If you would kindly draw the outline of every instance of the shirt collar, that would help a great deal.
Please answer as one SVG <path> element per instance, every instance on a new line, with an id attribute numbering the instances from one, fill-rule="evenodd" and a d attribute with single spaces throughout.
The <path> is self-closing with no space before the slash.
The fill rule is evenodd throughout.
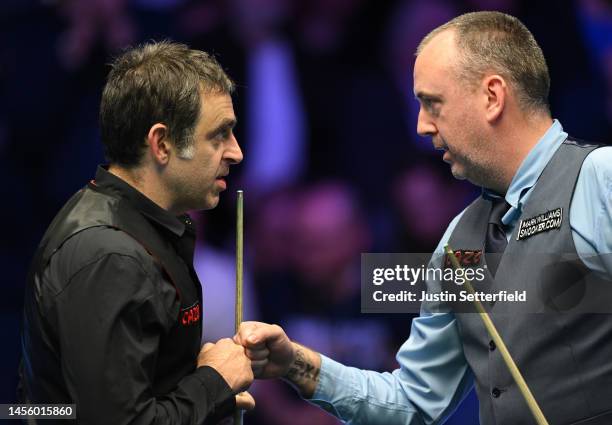
<path id="1" fill-rule="evenodd" d="M 537 181 L 545 167 L 562 143 L 567 139 L 568 135 L 563 129 L 559 121 L 555 119 L 552 124 L 525 158 L 514 176 L 505 195 L 505 200 L 511 205 L 510 209 L 502 219 L 503 224 L 508 224 L 519 215 L 531 189 Z M 497 198 L 500 196 L 487 189 L 483 189 L 483 197 L 488 198 Z"/>
<path id="2" fill-rule="evenodd" d="M 104 165 L 100 165 L 97 169 L 95 179 L 92 183 L 96 186 L 128 200 L 135 208 L 148 218 L 166 228 L 176 235 L 180 237 L 184 234 L 186 226 L 185 219 L 182 220 L 159 206 L 135 188 L 119 177 L 108 171 L 108 166 Z"/>

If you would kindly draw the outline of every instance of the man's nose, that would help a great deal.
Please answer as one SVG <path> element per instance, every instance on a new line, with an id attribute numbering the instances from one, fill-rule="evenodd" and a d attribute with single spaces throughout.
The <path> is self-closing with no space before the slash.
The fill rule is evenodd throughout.
<path id="1" fill-rule="evenodd" d="M 235 136 L 233 134 L 230 141 L 230 145 L 226 151 L 225 158 L 232 164 L 236 164 L 240 163 L 243 159 L 243 154 L 241 149 Z"/>
<path id="2" fill-rule="evenodd" d="M 437 128 L 429 116 L 429 114 L 423 110 L 422 106 L 419 111 L 417 123 L 417 132 L 420 136 L 425 137 L 429 137 L 427 136 L 433 137 L 437 132 Z"/>

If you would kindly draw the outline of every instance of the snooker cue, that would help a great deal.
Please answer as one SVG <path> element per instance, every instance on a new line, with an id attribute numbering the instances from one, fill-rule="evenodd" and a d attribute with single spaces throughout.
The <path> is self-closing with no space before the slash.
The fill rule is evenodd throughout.
<path id="1" fill-rule="evenodd" d="M 474 298 L 473 302 L 487 330 L 500 352 L 504 361 L 534 417 L 538 425 L 549 425 L 545 417 L 527 384 L 507 348 L 504 342 L 487 312 L 485 310 L 480 300 Z M 460 264 L 453 251 L 447 243 L 444 247 L 445 252 L 449 257 L 451 263 L 454 269 L 458 270 L 462 269 Z M 470 294 L 474 294 L 475 292 L 469 279 L 465 279 L 465 286 Z"/>
<path id="2" fill-rule="evenodd" d="M 237 333 L 243 318 L 243 190 L 237 190 L 236 231 L 236 292 L 235 297 L 235 332 Z M 243 425 L 243 411 L 237 408 L 234 413 L 234 425 Z"/>

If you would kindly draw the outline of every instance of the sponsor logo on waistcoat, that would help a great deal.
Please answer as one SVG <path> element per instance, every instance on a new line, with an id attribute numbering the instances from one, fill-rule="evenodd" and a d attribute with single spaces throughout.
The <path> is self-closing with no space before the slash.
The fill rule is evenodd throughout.
<path id="1" fill-rule="evenodd" d="M 562 208 L 557 208 L 530 218 L 525 219 L 520 221 L 517 236 L 517 240 L 523 240 L 541 233 L 555 229 L 560 229 L 563 216 Z"/>
<path id="2" fill-rule="evenodd" d="M 195 304 L 189 307 L 180 310 L 179 320 L 182 326 L 190 326 L 198 323 L 201 314 L 201 310 L 199 302 L 196 302 Z"/>
<path id="3" fill-rule="evenodd" d="M 454 254 L 458 261 L 461 267 L 469 267 L 481 265 L 482 250 L 462 250 L 458 249 L 454 250 Z M 444 268 L 451 268 L 452 266 L 449 258 L 446 254 L 444 257 Z"/>

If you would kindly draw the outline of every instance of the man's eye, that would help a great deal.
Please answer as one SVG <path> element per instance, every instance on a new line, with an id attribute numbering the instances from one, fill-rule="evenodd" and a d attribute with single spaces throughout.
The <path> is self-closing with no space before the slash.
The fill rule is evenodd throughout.
<path id="1" fill-rule="evenodd" d="M 422 107 L 428 111 L 429 113 L 436 114 L 439 112 L 439 102 L 435 100 L 427 99 L 423 99 L 421 103 Z"/>
<path id="2" fill-rule="evenodd" d="M 229 138 L 231 134 L 231 130 L 224 130 L 217 133 L 214 138 L 221 141 L 225 140 Z"/>

